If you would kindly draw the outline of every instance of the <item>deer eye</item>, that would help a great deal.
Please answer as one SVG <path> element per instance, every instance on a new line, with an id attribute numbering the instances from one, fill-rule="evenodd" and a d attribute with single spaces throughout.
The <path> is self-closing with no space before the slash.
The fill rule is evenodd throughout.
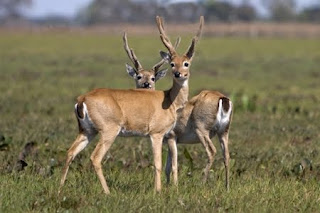
<path id="1" fill-rule="evenodd" d="M 184 62 L 184 66 L 187 67 L 189 66 L 189 63 L 188 62 Z"/>
<path id="2" fill-rule="evenodd" d="M 151 78 L 152 81 L 156 81 L 155 80 L 154 76 L 153 78 Z"/>
<path id="3" fill-rule="evenodd" d="M 139 81 L 142 77 L 141 76 L 137 76 L 137 78 Z"/>
<path id="4" fill-rule="evenodd" d="M 174 63 L 170 63 L 171 67 L 174 67 L 175 64 Z"/>

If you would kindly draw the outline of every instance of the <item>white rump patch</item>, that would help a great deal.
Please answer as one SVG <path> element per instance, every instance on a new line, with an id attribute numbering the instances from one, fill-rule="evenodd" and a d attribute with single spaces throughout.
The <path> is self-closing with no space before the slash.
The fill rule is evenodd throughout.
<path id="1" fill-rule="evenodd" d="M 94 137 L 96 134 L 96 128 L 94 124 L 90 118 L 89 116 L 87 107 L 85 103 L 83 101 L 83 112 L 84 118 L 81 118 L 78 116 L 77 109 L 78 104 L 79 103 L 75 104 L 75 108 L 76 114 L 81 126 L 86 133 L 87 133 L 90 141 L 91 138 L 89 137 Z"/>
<path id="2" fill-rule="evenodd" d="M 229 124 L 231 116 L 232 108 L 232 103 L 229 99 L 229 109 L 226 113 L 224 110 L 222 104 L 222 99 L 219 100 L 218 110 L 216 118 L 215 129 L 220 132 L 224 131 L 228 124 Z"/>

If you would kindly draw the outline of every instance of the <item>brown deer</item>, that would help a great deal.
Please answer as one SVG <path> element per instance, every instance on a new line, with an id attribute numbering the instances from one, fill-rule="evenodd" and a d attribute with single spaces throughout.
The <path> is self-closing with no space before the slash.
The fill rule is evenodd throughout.
<path id="1" fill-rule="evenodd" d="M 185 61 L 185 66 L 172 70 L 173 78 L 173 85 L 168 91 L 144 90 L 95 89 L 85 94 L 78 97 L 75 106 L 75 113 L 78 121 L 79 133 L 75 140 L 68 151 L 66 162 L 62 172 L 62 176 L 60 184 L 59 193 L 66 179 L 69 167 L 72 161 L 79 152 L 83 150 L 96 135 L 100 132 L 100 139 L 91 156 L 91 160 L 105 193 L 109 194 L 110 192 L 102 170 L 101 161 L 117 136 L 150 136 L 154 160 L 155 174 L 155 191 L 161 191 L 162 147 L 162 143 L 164 136 L 170 132 L 174 127 L 177 120 L 178 113 L 185 105 L 188 100 L 188 96 L 189 88 L 188 84 L 189 74 L 189 64 L 193 56 L 195 45 L 202 30 L 203 20 L 201 16 L 199 30 L 196 36 L 192 40 L 191 44 L 187 51 L 186 55 L 182 56 L 175 54 L 171 61 Z M 170 54 L 173 55 L 174 46 L 169 41 L 165 41 L 162 33 L 160 31 L 160 36 L 164 44 L 171 50 Z"/>
<path id="2" fill-rule="evenodd" d="M 204 182 L 207 181 L 209 172 L 212 166 L 216 152 L 216 149 L 211 140 L 216 135 L 218 136 L 224 157 L 225 171 L 225 185 L 228 191 L 229 189 L 229 158 L 228 142 L 229 128 L 231 123 L 232 111 L 232 102 L 225 96 L 219 92 L 206 90 L 201 92 L 186 103 L 186 106 L 181 110 L 175 128 L 166 137 L 169 148 L 169 152 L 166 165 L 166 171 L 167 181 L 169 184 L 171 171 L 173 170 L 173 174 L 174 184 L 177 185 L 178 179 L 177 174 L 177 151 L 176 144 L 188 144 L 201 142 L 205 149 L 208 157 L 208 161 L 204 171 Z M 163 28 L 163 22 L 161 18 L 157 16 L 157 23 L 162 40 L 169 51 L 169 54 L 162 52 L 163 58 L 171 65 L 173 72 L 182 68 L 187 68 L 190 64 L 190 55 L 186 54 L 184 58 L 176 57 L 176 52 L 171 46 Z"/>
<path id="3" fill-rule="evenodd" d="M 134 68 L 127 64 L 126 65 L 126 69 L 128 74 L 134 79 L 136 84 L 136 88 L 153 89 L 154 91 L 155 87 L 155 82 L 157 81 L 166 75 L 167 69 L 163 70 L 159 70 L 160 68 L 165 62 L 163 59 L 160 62 L 153 66 L 154 67 L 150 70 L 145 70 L 137 58 L 133 50 L 129 47 L 126 33 L 125 32 L 123 36 L 124 48 L 129 58 L 132 62 L 134 64 Z"/>
<path id="4" fill-rule="evenodd" d="M 133 50 L 129 47 L 126 33 L 125 32 L 123 36 L 124 48 L 129 58 L 133 63 L 135 67 L 135 68 L 131 67 L 130 65 L 126 64 L 126 70 L 129 75 L 130 76 L 134 79 L 136 84 L 136 88 L 150 89 L 154 90 L 155 88 L 155 83 L 166 75 L 167 69 L 158 71 L 160 70 L 159 69 L 165 62 L 163 59 L 150 70 L 147 70 L 143 69 L 140 63 L 135 55 Z M 177 48 L 182 38 L 178 37 L 175 44 L 175 49 Z"/>
<path id="5" fill-rule="evenodd" d="M 227 190 L 229 190 L 229 151 L 228 146 L 229 128 L 231 123 L 232 113 L 232 101 L 218 91 L 212 91 L 204 90 L 190 100 L 186 105 L 179 116 L 175 127 L 171 133 L 167 138 L 169 147 L 169 152 L 166 165 L 166 171 L 167 181 L 169 184 L 171 170 L 173 170 L 173 176 L 174 184 L 177 184 L 177 149 L 173 144 L 192 144 L 201 142 L 205 149 L 208 157 L 208 161 L 204 171 L 204 182 L 207 181 L 209 172 L 213 164 L 215 155 L 217 151 L 211 140 L 217 134 L 220 143 L 224 159 L 225 169 L 225 185 Z"/>

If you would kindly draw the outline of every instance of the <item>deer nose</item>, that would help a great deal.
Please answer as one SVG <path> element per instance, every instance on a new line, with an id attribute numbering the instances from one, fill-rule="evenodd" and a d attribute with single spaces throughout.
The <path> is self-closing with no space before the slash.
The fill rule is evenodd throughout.
<path id="1" fill-rule="evenodd" d="M 181 76 L 180 72 L 174 72 L 174 76 L 177 78 L 179 78 Z"/>
<path id="2" fill-rule="evenodd" d="M 147 82 L 145 82 L 144 85 L 145 88 L 147 88 L 151 85 Z"/>

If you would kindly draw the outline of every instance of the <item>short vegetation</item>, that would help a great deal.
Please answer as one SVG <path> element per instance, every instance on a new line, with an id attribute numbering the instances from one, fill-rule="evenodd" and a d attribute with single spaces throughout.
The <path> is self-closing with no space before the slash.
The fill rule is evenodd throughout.
<path id="1" fill-rule="evenodd" d="M 190 97 L 205 89 L 219 90 L 229 96 L 234 103 L 234 112 L 230 135 L 231 172 L 229 193 L 224 188 L 224 167 L 220 148 L 215 138 L 218 153 L 207 184 L 202 183 L 202 172 L 206 162 L 206 153 L 201 145 L 179 145 L 179 189 L 171 185 L 164 187 L 161 194 L 154 194 L 152 156 L 150 144 L 148 138 L 118 138 L 104 159 L 103 169 L 111 191 L 110 197 L 105 195 L 90 162 L 90 155 L 97 141 L 93 141 L 73 162 L 61 195 L 56 196 L 67 150 L 77 134 L 77 124 L 73 112 L 75 97 L 97 87 L 126 88 L 135 88 L 134 81 L 126 74 L 125 63 L 129 62 L 123 49 L 121 35 L 110 35 L 91 33 L 76 34 L 71 32 L 41 33 L 0 33 L 0 160 L 0 212 L 188 212 L 318 212 L 320 204 L 320 83 L 320 39 L 286 39 L 258 38 L 254 39 L 240 38 L 215 38 L 203 36 L 197 47 L 190 78 Z M 147 68 L 159 61 L 158 50 L 164 49 L 158 36 L 131 36 L 131 41 L 139 58 Z M 171 87 L 170 75 L 158 82 L 158 90 Z M 182 37 L 181 50 L 185 50 L 192 35 Z M 163 146 L 163 163 L 166 158 L 168 148 Z M 163 185 L 165 180 L 163 171 Z"/>

